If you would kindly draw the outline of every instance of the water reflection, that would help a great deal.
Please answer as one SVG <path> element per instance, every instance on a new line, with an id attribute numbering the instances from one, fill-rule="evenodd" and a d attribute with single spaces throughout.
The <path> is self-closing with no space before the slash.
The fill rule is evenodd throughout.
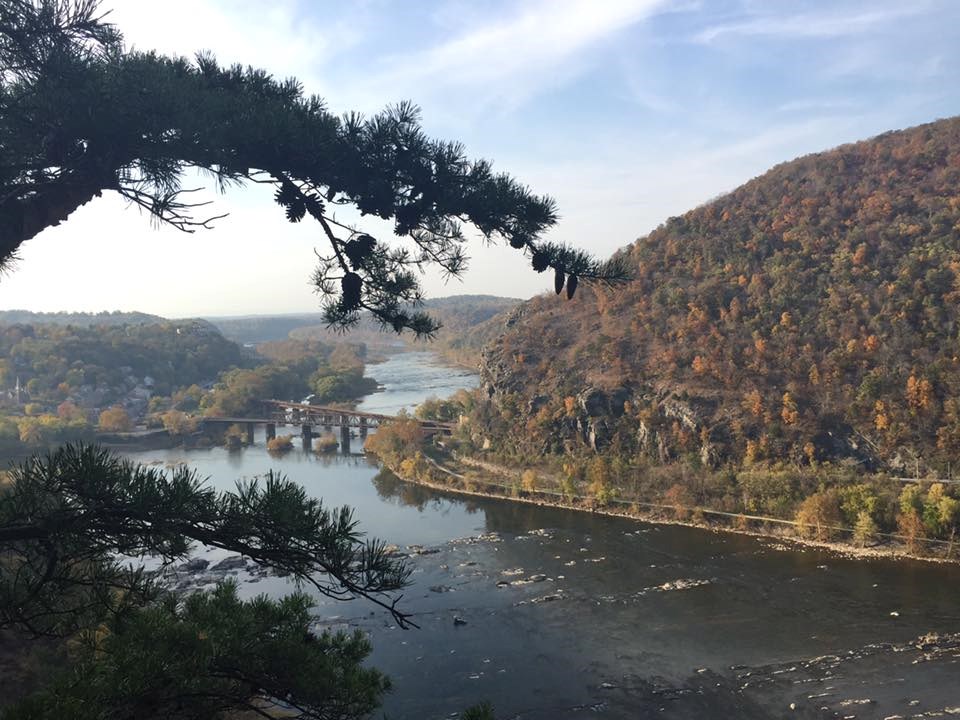
<path id="1" fill-rule="evenodd" d="M 486 510 L 481 503 L 473 502 L 468 498 L 451 493 L 441 493 L 429 488 L 403 481 L 387 468 L 382 468 L 371 480 L 379 498 L 384 501 L 401 506 L 415 508 L 418 512 L 435 511 L 446 508 L 452 503 L 462 508 L 464 512 L 470 515 Z"/>
<path id="2" fill-rule="evenodd" d="M 429 490 L 420 486 L 404 482 L 388 469 L 382 468 L 371 480 L 380 499 L 402 506 L 413 507 L 422 512 L 430 502 L 436 504 L 437 498 Z"/>

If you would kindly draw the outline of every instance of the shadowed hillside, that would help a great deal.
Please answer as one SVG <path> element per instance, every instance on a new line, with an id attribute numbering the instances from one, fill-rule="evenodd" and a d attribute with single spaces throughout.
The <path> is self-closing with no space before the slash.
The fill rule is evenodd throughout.
<path id="1" fill-rule="evenodd" d="M 436 350 L 452 361 L 475 367 L 483 344 L 496 336 L 500 326 L 490 319 L 512 308 L 522 302 L 517 299 L 483 295 L 459 295 L 441 298 L 427 299 L 418 309 L 427 313 L 442 325 L 432 340 L 418 340 L 409 334 L 397 335 L 371 318 L 364 318 L 347 336 L 350 340 L 362 342 L 385 353 L 400 348 Z M 295 328 L 291 333 L 290 337 L 331 342 L 342 341 L 344 334 L 321 324 Z"/>

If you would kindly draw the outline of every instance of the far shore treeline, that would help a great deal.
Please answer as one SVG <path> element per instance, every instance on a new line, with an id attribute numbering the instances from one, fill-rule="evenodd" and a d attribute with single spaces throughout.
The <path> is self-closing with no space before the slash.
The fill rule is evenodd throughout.
<path id="1" fill-rule="evenodd" d="M 366 349 L 363 344 L 291 340 L 262 343 L 252 351 L 224 338 L 212 324 L 200 320 L 118 324 L 24 324 L 0 325 L 0 452 L 7 457 L 72 441 L 94 440 L 99 432 L 122 433 L 137 429 L 164 429 L 178 437 L 195 432 L 203 415 L 240 417 L 258 414 L 261 400 L 274 398 L 298 401 L 311 394 L 317 402 L 349 402 L 377 389 L 375 381 L 364 376 Z"/>
<path id="2" fill-rule="evenodd" d="M 434 343 L 415 342 L 409 335 L 384 334 L 373 322 L 346 336 L 326 329 L 318 315 L 249 317 L 171 320 L 141 312 L 37 313 L 24 310 L 0 311 L 0 455 L 11 457 L 73 441 L 92 441 L 105 432 L 116 440 L 116 434 L 137 430 L 166 429 L 174 438 L 194 433 L 202 416 L 239 417 L 259 415 L 263 398 L 300 401 L 310 396 L 313 403 L 349 403 L 377 390 L 377 382 L 364 371 L 367 364 L 381 360 L 386 353 L 421 347 L 435 350 L 454 362 L 471 363 L 471 354 L 459 352 L 465 338 L 485 337 L 493 317 L 520 301 L 489 296 L 456 296 L 426 301 L 425 305 L 443 325 Z M 233 428 L 226 440 L 232 443 L 246 435 Z"/>

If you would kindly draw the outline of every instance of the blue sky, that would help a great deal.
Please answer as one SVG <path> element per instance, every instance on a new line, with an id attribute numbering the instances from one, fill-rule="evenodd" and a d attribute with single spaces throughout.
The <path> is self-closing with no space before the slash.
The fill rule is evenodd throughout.
<path id="1" fill-rule="evenodd" d="M 187 55 L 208 48 L 222 60 L 264 67 L 277 76 L 299 76 L 308 91 L 324 96 L 332 110 L 374 112 L 388 103 L 410 98 L 422 107 L 424 127 L 433 135 L 463 141 L 474 156 L 485 157 L 559 203 L 562 220 L 550 236 L 606 256 L 666 220 L 739 185 L 777 163 L 846 142 L 960 113 L 960 0 L 841 1 L 713 0 L 368 1 L 336 2 L 217 0 L 104 0 L 131 47 Z M 106 197 L 80 210 L 62 226 L 46 231 L 25 246 L 19 269 L 0 280 L 0 307 L 42 310 L 136 309 L 170 316 L 312 311 L 319 305 L 307 282 L 318 234 L 313 227 L 287 225 L 265 191 L 243 190 L 216 197 L 217 210 L 231 213 L 214 231 L 187 236 L 154 225 L 116 198 Z M 472 264 L 462 281 L 426 277 L 429 296 L 479 292 L 527 298 L 546 289 L 543 277 L 532 272 L 513 250 L 475 244 L 470 249 Z"/>

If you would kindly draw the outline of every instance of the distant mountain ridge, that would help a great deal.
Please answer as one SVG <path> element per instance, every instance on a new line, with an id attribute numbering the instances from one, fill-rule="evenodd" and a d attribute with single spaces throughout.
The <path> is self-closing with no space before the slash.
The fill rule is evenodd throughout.
<path id="1" fill-rule="evenodd" d="M 321 321 L 322 317 L 319 313 L 305 313 L 294 315 L 260 315 L 229 317 L 206 317 L 205 320 L 215 325 L 226 338 L 241 344 L 253 344 L 287 339 L 292 331 L 313 325 Z"/>
<path id="2" fill-rule="evenodd" d="M 625 288 L 583 288 L 570 303 L 551 296 L 536 297 L 516 310 L 484 354 L 483 375 L 491 397 L 536 445 L 557 451 L 578 442 L 649 455 L 664 462 L 693 455 L 710 464 L 807 463 L 844 460 L 870 467 L 945 470 L 960 454 L 960 118 L 952 118 L 807 156 L 781 165 L 709 203 L 675 218 L 621 251 L 636 275 Z"/>
<path id="3" fill-rule="evenodd" d="M 170 322 L 202 322 L 215 327 L 226 339 L 242 344 L 254 344 L 287 339 L 293 335 L 302 339 L 322 339 L 357 342 L 365 339 L 372 344 L 403 345 L 406 338 L 398 339 L 394 332 L 382 332 L 378 324 L 374 322 L 361 323 L 355 331 L 347 334 L 327 329 L 324 325 L 322 313 L 302 313 L 226 316 L 206 316 L 193 319 L 187 318 L 172 320 L 156 315 L 135 311 L 69 312 L 39 312 L 18 309 L 0 311 L 0 325 L 22 324 L 27 325 L 45 324 L 72 325 L 81 327 L 156 324 Z M 457 336 L 465 329 L 482 323 L 495 315 L 520 303 L 519 299 L 482 295 L 458 295 L 425 300 L 421 308 L 436 317 L 444 326 L 438 336 L 444 340 Z"/>
<path id="4" fill-rule="evenodd" d="M 434 339 L 417 341 L 411 334 L 397 335 L 390 330 L 382 330 L 380 324 L 372 318 L 365 318 L 345 336 L 337 331 L 329 329 L 322 323 L 293 330 L 290 336 L 301 339 L 332 340 L 345 337 L 363 342 L 372 347 L 381 346 L 404 347 L 435 350 L 453 360 L 461 362 L 460 347 L 468 343 L 474 354 L 470 364 L 475 367 L 481 344 L 471 339 L 489 339 L 493 333 L 485 333 L 482 329 L 493 317 L 517 306 L 522 300 L 488 295 L 457 295 L 447 297 L 426 299 L 417 309 L 427 313 L 440 322 L 441 327 Z"/>
<path id="5" fill-rule="evenodd" d="M 26 310 L 17 309 L 0 311 L 0 325 L 25 324 L 49 324 L 82 326 L 82 327 L 150 324 L 164 322 L 165 318 L 155 315 L 134 311 L 104 311 L 95 313 L 81 312 L 35 312 Z"/>

